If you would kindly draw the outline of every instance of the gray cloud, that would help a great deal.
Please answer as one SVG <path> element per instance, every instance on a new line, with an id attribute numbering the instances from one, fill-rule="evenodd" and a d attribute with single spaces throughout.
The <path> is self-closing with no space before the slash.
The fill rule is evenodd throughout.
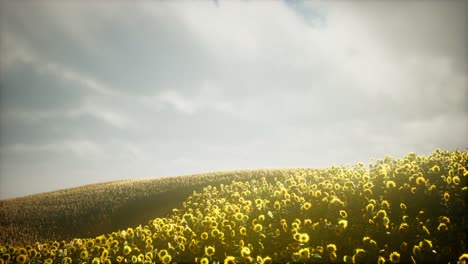
<path id="1" fill-rule="evenodd" d="M 175 2 L 137 3 L 27 2 L 2 1 L 0 60 L 1 99 L 0 128 L 0 198 L 10 197 L 105 180 L 185 174 L 207 171 L 243 168 L 308 166 L 317 167 L 363 161 L 388 154 L 399 157 L 411 151 L 428 155 L 434 148 L 463 149 L 468 146 L 464 136 L 468 133 L 468 99 L 466 2 L 367 2 L 357 3 L 308 1 L 302 2 L 222 2 L 217 6 L 210 2 L 190 3 Z"/>

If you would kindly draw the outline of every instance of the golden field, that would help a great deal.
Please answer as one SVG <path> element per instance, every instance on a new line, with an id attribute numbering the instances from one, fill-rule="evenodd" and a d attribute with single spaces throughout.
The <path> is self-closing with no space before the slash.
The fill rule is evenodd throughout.
<path id="1" fill-rule="evenodd" d="M 388 156 L 366 164 L 360 163 L 350 166 L 333 166 L 323 169 L 278 169 L 223 172 L 155 179 L 111 182 L 0 201 L 0 263 L 226 263 L 462 263 L 468 261 L 468 212 L 467 207 L 468 151 L 453 151 L 435 150 L 430 156 L 421 156 L 411 153 L 398 160 Z"/>

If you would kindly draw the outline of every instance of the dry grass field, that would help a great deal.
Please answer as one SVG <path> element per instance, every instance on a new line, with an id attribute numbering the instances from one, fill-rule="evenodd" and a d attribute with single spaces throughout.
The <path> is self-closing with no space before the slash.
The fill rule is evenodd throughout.
<path id="1" fill-rule="evenodd" d="M 435 150 L 430 156 L 421 156 L 411 153 L 399 160 L 388 156 L 366 164 L 360 163 L 350 166 L 333 166 L 322 169 L 279 169 L 234 171 L 155 179 L 109 182 L 8 200 L 0 201 L 0 263 L 203 263 L 261 263 L 467 263 L 468 259 L 468 151 L 451 151 Z"/>

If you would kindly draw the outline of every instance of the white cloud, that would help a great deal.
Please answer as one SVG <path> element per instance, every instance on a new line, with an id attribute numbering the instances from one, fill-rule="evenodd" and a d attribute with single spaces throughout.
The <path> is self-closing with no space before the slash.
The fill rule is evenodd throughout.
<path id="1" fill-rule="evenodd" d="M 196 107 L 195 102 L 189 99 L 184 97 L 174 90 L 168 90 L 161 92 L 158 97 L 158 100 L 163 103 L 166 103 L 170 105 L 180 112 L 188 114 L 192 114 L 196 111 Z"/>
<path id="2" fill-rule="evenodd" d="M 65 141 L 56 143 L 40 144 L 30 144 L 20 143 L 11 145 L 2 149 L 2 155 L 17 154 L 28 154 L 35 153 L 33 154 L 48 153 L 58 153 L 62 155 L 73 155 L 78 158 L 89 160 L 101 159 L 105 157 L 105 153 L 98 144 L 87 140 L 67 140 Z"/>
<path id="3" fill-rule="evenodd" d="M 78 109 L 73 109 L 64 114 L 67 116 L 72 117 L 91 116 L 112 126 L 123 129 L 133 125 L 133 123 L 129 117 L 122 113 L 120 113 L 114 108 L 104 107 L 106 106 L 95 105 L 91 103 L 86 103 Z"/>
<path id="4" fill-rule="evenodd" d="M 197 112 L 206 110 L 211 111 L 213 110 L 234 115 L 239 115 L 238 111 L 234 107 L 234 103 L 226 99 L 222 94 L 223 90 L 219 89 L 216 83 L 212 81 L 205 80 L 200 84 L 196 90 L 198 92 L 193 95 L 185 95 L 177 90 L 175 89 L 168 89 L 161 91 L 157 96 L 143 97 L 142 100 L 147 103 L 151 102 L 159 104 L 158 110 L 164 108 L 164 105 L 169 106 L 181 113 L 191 115 Z"/>

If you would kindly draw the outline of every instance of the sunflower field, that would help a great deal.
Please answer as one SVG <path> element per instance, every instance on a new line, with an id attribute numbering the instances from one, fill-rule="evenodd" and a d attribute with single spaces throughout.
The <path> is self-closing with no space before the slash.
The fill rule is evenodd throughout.
<path id="1" fill-rule="evenodd" d="M 430 156 L 422 156 L 411 153 L 400 159 L 395 159 L 389 156 L 369 163 L 358 163 L 353 166 L 334 166 L 322 169 L 276 170 L 266 175 L 259 173 L 222 182 L 213 181 L 190 193 L 178 207 L 174 208 L 164 216 L 158 217 L 140 225 L 124 228 L 93 237 L 79 237 L 66 240 L 40 241 L 26 245 L 0 244 L 0 263 L 203 263 L 442 263 L 468 263 L 468 204 L 468 151 L 445 151 L 436 149 Z"/>

